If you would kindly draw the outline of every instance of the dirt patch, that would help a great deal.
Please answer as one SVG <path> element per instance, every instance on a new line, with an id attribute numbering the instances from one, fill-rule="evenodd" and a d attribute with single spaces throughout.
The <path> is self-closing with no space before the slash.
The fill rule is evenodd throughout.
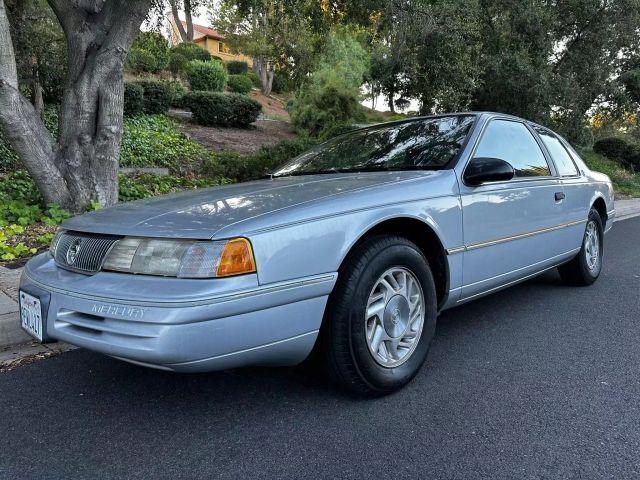
<path id="1" fill-rule="evenodd" d="M 199 126 L 181 117 L 180 127 L 184 134 L 208 148 L 215 151 L 231 151 L 243 154 L 256 153 L 263 145 L 274 145 L 283 140 L 295 138 L 295 134 L 290 125 L 284 121 L 266 120 L 258 120 L 252 128 L 248 129 L 209 127 Z"/>
<path id="2" fill-rule="evenodd" d="M 289 121 L 289 115 L 285 107 L 285 101 L 275 96 L 265 96 L 258 90 L 252 90 L 251 97 L 263 105 L 263 115 L 269 118 L 278 120 Z"/>

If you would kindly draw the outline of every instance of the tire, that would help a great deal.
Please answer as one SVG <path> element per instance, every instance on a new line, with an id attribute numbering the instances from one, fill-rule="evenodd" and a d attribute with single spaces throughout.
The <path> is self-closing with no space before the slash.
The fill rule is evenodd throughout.
<path id="1" fill-rule="evenodd" d="M 340 270 L 338 281 L 330 297 L 321 332 L 321 351 L 328 374 L 335 381 L 355 393 L 367 396 L 380 396 L 396 391 L 412 380 L 425 361 L 435 329 L 437 313 L 436 290 L 431 270 L 425 257 L 417 246 L 403 237 L 388 235 L 377 235 L 363 242 L 348 258 Z M 367 317 L 364 312 L 377 312 Z"/>
<path id="2" fill-rule="evenodd" d="M 597 210 L 592 208 L 589 214 L 581 248 L 577 256 L 567 263 L 558 267 L 558 270 L 563 281 L 569 285 L 580 286 L 587 286 L 593 284 L 600 275 L 602 267 L 603 245 L 603 229 L 602 220 Z"/>

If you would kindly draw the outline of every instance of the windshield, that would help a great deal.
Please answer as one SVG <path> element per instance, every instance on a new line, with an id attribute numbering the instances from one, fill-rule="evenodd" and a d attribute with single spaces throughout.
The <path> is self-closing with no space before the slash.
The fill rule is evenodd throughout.
<path id="1" fill-rule="evenodd" d="M 274 173 L 275 177 L 281 176 L 389 170 L 443 169 L 458 155 L 475 119 L 471 114 L 430 118 L 408 122 L 359 130 L 339 136 L 314 148 L 290 161 Z"/>

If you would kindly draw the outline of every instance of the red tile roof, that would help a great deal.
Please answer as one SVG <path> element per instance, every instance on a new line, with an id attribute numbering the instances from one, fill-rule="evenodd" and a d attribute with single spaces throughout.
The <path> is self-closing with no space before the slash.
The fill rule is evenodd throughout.
<path id="1" fill-rule="evenodd" d="M 224 40 L 224 35 L 212 29 L 205 27 L 201 25 L 193 24 L 194 31 L 199 33 L 207 37 L 212 38 L 218 40 Z M 182 21 L 182 23 L 186 30 L 187 26 L 185 21 Z"/>

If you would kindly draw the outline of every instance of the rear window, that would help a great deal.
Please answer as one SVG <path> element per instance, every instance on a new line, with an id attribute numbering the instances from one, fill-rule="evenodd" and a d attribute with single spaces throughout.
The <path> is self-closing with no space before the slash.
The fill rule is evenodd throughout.
<path id="1" fill-rule="evenodd" d="M 536 126 L 535 129 L 545 145 L 552 159 L 558 170 L 558 174 L 563 177 L 579 175 L 579 172 L 567 150 L 556 136 L 546 129 Z"/>

